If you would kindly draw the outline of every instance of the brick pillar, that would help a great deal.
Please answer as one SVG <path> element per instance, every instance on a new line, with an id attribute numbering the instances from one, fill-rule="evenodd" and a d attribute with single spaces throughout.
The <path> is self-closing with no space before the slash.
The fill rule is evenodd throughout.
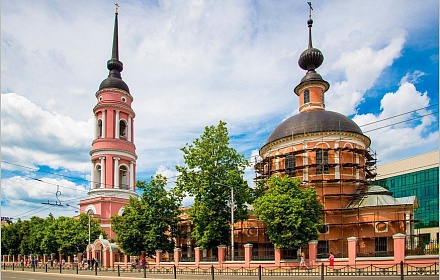
<path id="1" fill-rule="evenodd" d="M 131 264 L 129 262 L 129 256 L 128 255 L 124 255 L 124 262 L 126 267 L 131 267 Z"/>
<path id="2" fill-rule="evenodd" d="M 179 248 L 175 248 L 174 251 L 174 261 L 176 266 L 178 266 L 179 262 L 180 262 L 181 254 L 181 249 Z"/>
<path id="3" fill-rule="evenodd" d="M 64 255 L 63 254 L 59 254 L 59 261 L 58 259 L 59 265 L 62 265 L 62 261 L 64 257 Z"/>
<path id="4" fill-rule="evenodd" d="M 317 257 L 317 247 L 318 241 L 316 240 L 312 240 L 308 242 L 309 246 L 308 245 L 309 255 L 309 266 L 312 267 L 315 265 Z"/>
<path id="5" fill-rule="evenodd" d="M 77 262 L 80 264 L 82 262 L 83 258 L 83 253 L 78 253 L 77 256 Z"/>
<path id="6" fill-rule="evenodd" d="M 280 266 L 281 262 L 281 249 L 276 249 L 275 247 L 274 252 L 275 262 L 275 266 Z"/>
<path id="7" fill-rule="evenodd" d="M 47 254 L 43 254 L 43 264 L 46 264 L 48 260 L 48 258 Z"/>
<path id="8" fill-rule="evenodd" d="M 18 256 L 18 262 L 21 263 L 22 257 L 22 256 L 20 253 Z"/>
<path id="9" fill-rule="evenodd" d="M 67 259 L 67 263 L 65 264 L 68 264 L 70 266 L 72 259 L 71 261 L 71 256 L 69 255 Z"/>
<path id="10" fill-rule="evenodd" d="M 405 260 L 405 234 L 398 233 L 398 234 L 393 235 L 394 243 L 394 262 L 396 263 L 400 263 L 400 262 Z"/>
<path id="11" fill-rule="evenodd" d="M 218 262 L 220 267 L 222 267 L 224 260 L 225 262 L 226 256 L 226 245 L 219 245 L 218 248 Z"/>
<path id="12" fill-rule="evenodd" d="M 356 248 L 357 250 L 357 237 L 349 237 L 348 239 L 347 237 L 348 243 L 348 265 L 353 266 L 356 264 L 356 259 L 357 253 Z"/>
<path id="13" fill-rule="evenodd" d="M 200 263 L 201 259 L 201 256 L 202 252 L 199 247 L 195 247 L 194 249 L 195 265 L 198 267 Z"/>
<path id="14" fill-rule="evenodd" d="M 156 261 L 156 265 L 159 266 L 162 259 L 162 250 L 156 250 L 155 261 Z"/>
<path id="15" fill-rule="evenodd" d="M 252 251 L 253 245 L 251 244 L 245 244 L 244 247 L 245 262 L 245 266 L 250 267 L 250 263 L 252 260 Z"/>

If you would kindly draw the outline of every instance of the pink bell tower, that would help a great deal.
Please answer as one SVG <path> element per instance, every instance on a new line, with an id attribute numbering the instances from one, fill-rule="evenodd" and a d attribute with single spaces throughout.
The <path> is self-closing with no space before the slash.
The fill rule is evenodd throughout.
<path id="1" fill-rule="evenodd" d="M 99 89 L 96 93 L 97 103 L 93 110 L 95 118 L 95 133 L 91 153 L 91 187 L 88 193 L 89 198 L 80 201 L 80 209 L 82 213 L 86 213 L 101 220 L 101 225 L 108 235 L 108 239 L 112 239 L 116 236 L 111 230 L 111 217 L 122 212 L 122 207 L 128 203 L 130 197 L 137 197 L 135 182 L 135 168 L 137 156 L 135 151 L 134 136 L 134 122 L 135 114 L 131 106 L 133 98 L 126 83 L 122 80 L 121 73 L 124 65 L 119 61 L 118 38 L 118 11 L 116 7 L 112 52 L 112 58 L 106 63 L 110 74 L 100 85 Z"/>

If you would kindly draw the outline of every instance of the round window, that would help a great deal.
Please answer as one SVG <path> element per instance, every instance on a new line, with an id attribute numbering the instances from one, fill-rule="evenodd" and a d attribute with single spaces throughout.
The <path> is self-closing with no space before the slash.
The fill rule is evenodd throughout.
<path id="1" fill-rule="evenodd" d="M 125 102 L 126 102 L 126 98 L 124 97 L 122 97 L 122 101 Z"/>

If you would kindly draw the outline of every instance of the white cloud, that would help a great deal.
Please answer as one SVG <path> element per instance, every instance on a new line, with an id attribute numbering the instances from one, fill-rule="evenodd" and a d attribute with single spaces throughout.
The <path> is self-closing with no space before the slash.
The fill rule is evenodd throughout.
<path id="1" fill-rule="evenodd" d="M 376 114 L 372 114 L 356 115 L 353 119 L 372 140 L 372 149 L 376 151 L 379 159 L 382 163 L 389 161 L 396 160 L 411 154 L 411 150 L 417 149 L 425 152 L 430 151 L 438 147 L 439 134 L 437 129 L 432 132 L 432 126 L 437 121 L 432 109 L 421 109 L 429 106 L 429 98 L 426 92 L 422 93 L 417 90 L 413 83 L 403 82 L 396 92 L 390 92 L 385 94 L 381 100 L 380 113 Z"/>

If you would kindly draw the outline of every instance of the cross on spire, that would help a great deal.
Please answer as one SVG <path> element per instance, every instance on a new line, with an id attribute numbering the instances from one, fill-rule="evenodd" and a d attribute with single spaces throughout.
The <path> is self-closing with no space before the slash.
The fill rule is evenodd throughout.
<path id="1" fill-rule="evenodd" d="M 116 3 L 115 4 L 116 9 L 115 14 L 118 14 L 118 11 L 119 5 L 120 4 Z"/>
<path id="2" fill-rule="evenodd" d="M 309 13 L 309 18 L 311 18 L 311 13 L 313 9 L 312 7 L 312 3 L 311 2 L 307 2 L 308 6 L 309 4 L 309 10 L 310 8 Z"/>

